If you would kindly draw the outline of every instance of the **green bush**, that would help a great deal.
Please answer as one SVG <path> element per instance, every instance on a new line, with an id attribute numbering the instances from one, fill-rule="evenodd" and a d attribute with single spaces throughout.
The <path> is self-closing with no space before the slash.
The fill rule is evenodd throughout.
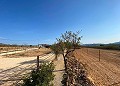
<path id="1" fill-rule="evenodd" d="M 45 63 L 41 65 L 39 70 L 33 70 L 30 75 L 26 77 L 23 81 L 24 83 L 23 82 L 22 86 L 52 86 L 54 85 L 50 82 L 54 79 L 54 75 L 53 72 L 54 68 L 55 68 L 53 63 Z"/>

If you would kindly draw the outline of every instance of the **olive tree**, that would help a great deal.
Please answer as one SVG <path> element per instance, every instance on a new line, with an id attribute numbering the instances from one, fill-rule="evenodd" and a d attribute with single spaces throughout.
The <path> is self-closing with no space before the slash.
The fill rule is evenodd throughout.
<path id="1" fill-rule="evenodd" d="M 69 31 L 67 31 L 63 34 L 61 34 L 60 38 L 56 38 L 57 42 L 51 46 L 53 48 L 51 48 L 55 54 L 56 56 L 60 54 L 62 54 L 62 55 L 64 59 L 65 71 L 67 71 L 67 65 L 66 67 L 67 59 L 67 55 L 71 52 L 72 52 L 77 48 L 79 47 L 81 38 L 83 37 L 81 35 L 79 38 L 79 32 L 73 33 L 75 32 Z"/>

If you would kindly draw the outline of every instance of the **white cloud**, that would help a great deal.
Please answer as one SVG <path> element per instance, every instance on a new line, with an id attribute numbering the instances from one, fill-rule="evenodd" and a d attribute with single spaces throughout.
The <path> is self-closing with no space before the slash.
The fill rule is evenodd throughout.
<path id="1" fill-rule="evenodd" d="M 8 38 L 0 37 L 0 40 L 6 40 Z"/>

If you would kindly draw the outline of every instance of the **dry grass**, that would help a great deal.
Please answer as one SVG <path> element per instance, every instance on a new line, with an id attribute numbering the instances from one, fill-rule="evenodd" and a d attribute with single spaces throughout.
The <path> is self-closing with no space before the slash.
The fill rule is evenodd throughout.
<path id="1" fill-rule="evenodd" d="M 13 51 L 21 50 L 28 49 L 28 47 L 0 47 L 0 53 L 8 52 Z"/>
<path id="2" fill-rule="evenodd" d="M 44 53 L 48 53 L 52 50 L 45 48 L 39 48 L 41 49 L 31 50 L 20 53 L 11 54 L 7 55 L 4 55 L 3 58 L 5 57 L 6 59 L 6 57 L 9 58 L 15 58 L 28 57 L 35 57 L 39 55 L 46 54 Z"/>

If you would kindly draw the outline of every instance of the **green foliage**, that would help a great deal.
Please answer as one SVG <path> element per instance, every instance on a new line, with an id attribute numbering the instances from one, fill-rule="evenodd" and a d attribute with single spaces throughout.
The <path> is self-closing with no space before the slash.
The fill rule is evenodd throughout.
<path id="1" fill-rule="evenodd" d="M 72 52 L 77 48 L 79 47 L 81 38 L 83 36 L 79 37 L 79 32 L 73 33 L 75 32 L 69 31 L 67 31 L 63 34 L 62 34 L 60 38 L 57 38 L 57 43 L 53 44 L 51 49 L 53 50 L 53 51 L 56 55 L 61 54 L 62 54 L 64 59 L 65 73 L 67 74 L 68 73 L 67 68 L 67 55 L 71 52 Z M 66 85 L 66 82 L 67 76 L 64 75 L 64 78 L 62 82 L 63 83 Z"/>
<path id="2" fill-rule="evenodd" d="M 75 32 L 69 31 L 67 31 L 63 34 L 62 34 L 60 38 L 57 38 L 57 41 L 61 49 L 62 52 L 63 50 L 63 54 L 65 50 L 68 51 L 72 50 L 70 49 L 75 49 L 80 45 L 80 41 L 82 37 L 83 36 L 79 37 L 79 32 L 73 33 Z"/>
<path id="3" fill-rule="evenodd" d="M 61 54 L 63 54 L 64 57 L 65 56 L 66 56 L 70 51 L 75 49 L 79 47 L 80 45 L 80 41 L 82 37 L 83 36 L 79 37 L 79 32 L 73 33 L 75 32 L 69 31 L 67 31 L 63 34 L 62 34 L 60 38 L 57 38 L 57 43 L 53 44 L 51 47 L 51 48 L 56 55 Z M 67 54 L 65 55 L 64 55 L 65 53 Z M 66 51 L 67 52 L 65 52 L 65 51 Z"/>
<path id="4" fill-rule="evenodd" d="M 56 55 L 62 54 L 64 59 L 65 70 L 65 74 L 64 74 L 62 83 L 64 83 L 65 85 L 66 86 L 67 83 L 66 83 L 67 77 L 67 72 L 68 74 L 67 69 L 67 55 L 71 52 L 73 51 L 80 46 L 80 41 L 82 37 L 83 36 L 79 37 L 79 32 L 73 33 L 75 32 L 69 31 L 67 31 L 63 34 L 62 34 L 60 38 L 57 38 L 57 43 L 53 44 L 51 47 L 51 48 Z"/>
<path id="5" fill-rule="evenodd" d="M 57 57 L 60 53 L 59 54 L 60 50 L 60 49 L 58 45 L 59 44 L 52 44 L 54 45 L 50 45 L 52 46 L 50 47 L 52 51 L 53 51 L 56 56 L 56 59 Z"/>
<path id="6" fill-rule="evenodd" d="M 54 68 L 55 68 L 53 63 L 45 63 L 43 64 L 42 64 L 39 70 L 33 70 L 31 73 L 31 75 L 26 77 L 23 81 L 24 82 L 22 86 L 52 86 L 54 85 L 50 82 L 54 79 L 54 75 L 53 72 Z"/>

